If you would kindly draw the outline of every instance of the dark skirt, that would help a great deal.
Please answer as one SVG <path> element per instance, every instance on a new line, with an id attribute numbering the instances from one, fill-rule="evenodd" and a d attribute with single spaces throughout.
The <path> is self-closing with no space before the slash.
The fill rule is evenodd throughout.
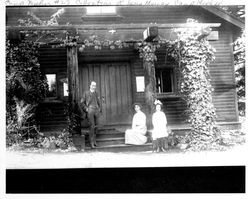
<path id="1" fill-rule="evenodd" d="M 152 141 L 153 145 L 153 151 L 157 151 L 166 150 L 168 149 L 168 137 L 162 137 L 164 138 L 159 138 L 155 140 Z"/>

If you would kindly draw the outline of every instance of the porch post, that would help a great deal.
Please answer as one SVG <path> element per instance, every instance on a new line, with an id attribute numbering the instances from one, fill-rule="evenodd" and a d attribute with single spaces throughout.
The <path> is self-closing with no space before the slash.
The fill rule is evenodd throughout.
<path id="1" fill-rule="evenodd" d="M 145 70 L 145 85 L 146 83 L 145 92 L 145 97 L 147 106 L 148 114 L 149 114 L 147 118 L 148 118 L 148 120 L 147 122 L 150 127 L 152 124 L 151 119 L 154 109 L 154 101 L 156 98 L 156 85 L 155 70 L 155 66 L 153 61 L 145 61 L 144 59 L 143 64 L 143 66 Z"/>
<path id="2" fill-rule="evenodd" d="M 143 67 L 145 71 L 145 78 L 146 82 L 145 95 L 148 112 L 150 117 L 148 118 L 151 118 L 154 108 L 154 102 L 156 98 L 156 85 L 155 70 L 155 66 L 154 62 L 156 59 L 155 53 L 156 49 L 156 46 L 152 43 L 154 39 L 158 36 L 158 27 L 156 26 L 151 26 L 144 30 L 143 34 L 144 42 L 147 42 L 146 46 L 142 48 L 143 56 Z M 151 124 L 151 122 L 148 123 Z"/>
<path id="3" fill-rule="evenodd" d="M 79 81 L 78 66 L 78 62 L 77 47 L 75 46 L 67 46 L 67 66 L 68 84 L 68 88 L 69 94 L 68 98 L 69 102 L 69 111 L 71 123 L 75 123 L 74 124 L 71 124 L 71 128 L 69 129 L 73 132 L 70 133 L 76 134 L 75 133 L 79 134 L 81 129 L 80 128 L 80 122 L 79 117 L 76 116 L 79 115 L 78 107 L 79 95 Z"/>

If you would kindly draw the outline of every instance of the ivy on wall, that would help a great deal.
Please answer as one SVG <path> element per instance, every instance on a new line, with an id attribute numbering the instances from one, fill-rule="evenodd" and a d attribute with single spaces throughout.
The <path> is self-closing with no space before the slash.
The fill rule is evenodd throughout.
<path id="1" fill-rule="evenodd" d="M 180 91 L 187 104 L 187 112 L 189 116 L 188 122 L 190 122 L 193 130 L 191 134 L 193 138 L 192 140 L 204 142 L 209 141 L 209 143 L 216 138 L 216 134 L 214 130 L 215 125 L 216 115 L 215 108 L 212 101 L 212 93 L 213 89 L 211 85 L 211 81 L 208 67 L 210 62 L 215 59 L 214 54 L 215 50 L 209 43 L 206 38 L 201 36 L 205 32 L 197 25 L 197 29 L 189 28 L 180 29 L 176 30 L 178 36 L 178 40 L 176 43 L 178 52 L 179 65 L 181 73 L 181 85 Z M 188 23 L 199 23 L 193 20 L 189 20 Z"/>
<path id="2" fill-rule="evenodd" d="M 245 114 L 245 71 L 245 43 L 246 41 L 245 30 L 243 30 L 241 36 L 237 38 L 237 39 L 234 43 L 234 63 L 235 69 L 236 87 L 237 91 L 238 103 L 239 114 L 242 116 L 246 115 Z"/>
<path id="3" fill-rule="evenodd" d="M 156 98 L 156 89 L 155 70 L 155 61 L 157 61 L 156 50 L 160 45 L 149 42 L 137 42 L 134 47 L 138 50 L 139 54 L 139 56 L 143 61 L 143 65 L 145 72 L 146 85 L 145 88 L 145 94 L 146 104 L 148 105 L 149 111 L 150 112 L 152 113 L 154 109 L 154 102 Z"/>
<path id="4" fill-rule="evenodd" d="M 31 104 L 35 104 L 42 100 L 46 95 L 48 89 L 46 77 L 41 73 L 40 69 L 40 65 L 38 61 L 38 48 L 40 47 L 32 42 L 27 41 L 19 43 L 11 43 L 8 39 L 6 42 L 6 86 L 7 100 L 7 104 L 13 104 L 13 98 L 15 97 L 20 100 L 24 100 L 27 103 Z"/>
<path id="5" fill-rule="evenodd" d="M 35 118 L 35 113 L 38 103 L 45 98 L 48 88 L 47 81 L 45 75 L 41 73 L 40 69 L 40 65 L 38 61 L 38 45 L 33 43 L 29 41 L 25 41 L 18 43 L 8 40 L 6 42 L 6 142 L 7 146 L 12 145 L 24 139 L 31 137 L 36 137 L 40 135 L 37 129 Z"/>

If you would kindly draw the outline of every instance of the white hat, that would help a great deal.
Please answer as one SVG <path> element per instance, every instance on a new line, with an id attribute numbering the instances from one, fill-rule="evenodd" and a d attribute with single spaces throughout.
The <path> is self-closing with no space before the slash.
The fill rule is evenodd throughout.
<path id="1" fill-rule="evenodd" d="M 154 103 L 156 107 L 157 103 L 158 104 L 162 106 L 162 102 L 161 101 L 156 99 Z"/>

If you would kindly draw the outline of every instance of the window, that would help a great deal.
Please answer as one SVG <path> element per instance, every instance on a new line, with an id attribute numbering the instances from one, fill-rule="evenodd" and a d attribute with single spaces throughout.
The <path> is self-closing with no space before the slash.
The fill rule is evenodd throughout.
<path id="1" fill-rule="evenodd" d="M 64 82 L 63 85 L 63 96 L 68 96 L 68 84 Z"/>
<path id="2" fill-rule="evenodd" d="M 157 68 L 155 69 L 156 79 L 156 87 L 157 93 L 174 93 L 175 91 L 175 86 L 174 69 L 172 68 Z"/>
<path id="3" fill-rule="evenodd" d="M 116 7 L 114 6 L 89 6 L 91 7 L 87 7 L 86 10 L 86 15 L 115 15 L 116 13 Z"/>
<path id="4" fill-rule="evenodd" d="M 48 98 L 52 98 L 56 97 L 57 88 L 56 81 L 56 74 L 46 74 L 47 81 L 49 89 L 48 90 L 47 96 Z"/>

